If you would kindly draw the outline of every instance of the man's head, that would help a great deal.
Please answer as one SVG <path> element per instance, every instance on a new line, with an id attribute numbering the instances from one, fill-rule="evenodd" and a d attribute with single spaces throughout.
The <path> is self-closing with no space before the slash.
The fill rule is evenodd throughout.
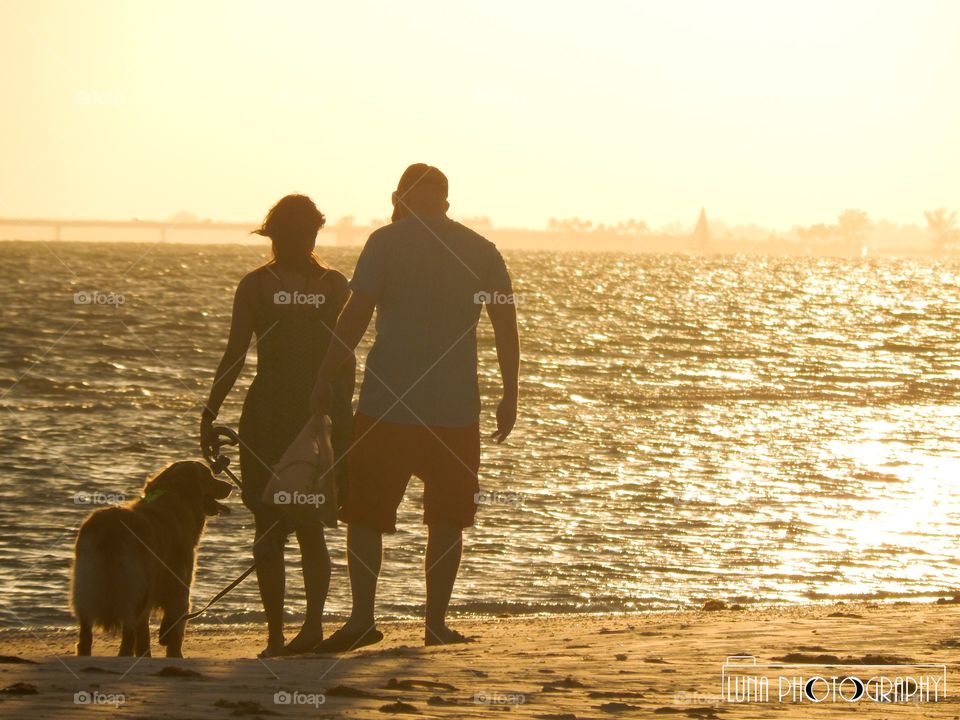
<path id="1" fill-rule="evenodd" d="M 447 201 L 448 191 L 448 179 L 438 168 L 421 163 L 417 163 L 408 167 L 404 172 L 392 197 L 394 208 L 393 217 L 394 221 L 415 215 L 421 216 L 444 215 L 450 206 Z"/>

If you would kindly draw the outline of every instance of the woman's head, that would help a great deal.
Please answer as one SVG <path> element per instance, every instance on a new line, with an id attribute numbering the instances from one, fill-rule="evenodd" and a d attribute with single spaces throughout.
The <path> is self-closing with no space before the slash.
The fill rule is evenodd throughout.
<path id="1" fill-rule="evenodd" d="M 447 200 L 448 192 L 448 179 L 438 168 L 422 163 L 417 163 L 408 167 L 404 172 L 392 197 L 394 208 L 392 219 L 395 221 L 413 215 L 434 215 L 446 213 L 449 207 Z"/>
<path id="2" fill-rule="evenodd" d="M 284 197 L 271 208 L 260 227 L 254 233 L 270 238 L 274 260 L 284 263 L 299 263 L 316 259 L 313 253 L 318 231 L 325 225 L 325 217 L 307 195 L 292 194 Z"/>

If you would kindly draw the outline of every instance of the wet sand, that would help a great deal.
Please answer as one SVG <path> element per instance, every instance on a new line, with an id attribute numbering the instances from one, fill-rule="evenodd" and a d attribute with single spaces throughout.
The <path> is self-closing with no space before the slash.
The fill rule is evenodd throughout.
<path id="1" fill-rule="evenodd" d="M 423 648 L 421 627 L 415 623 L 384 623 L 384 642 L 343 656 L 307 656 L 259 660 L 254 655 L 263 645 L 259 627 L 207 625 L 188 628 L 184 661 L 161 658 L 72 657 L 72 630 L 7 630 L 0 633 L 0 716 L 14 718 L 102 717 L 195 719 L 275 717 L 362 718 L 390 717 L 475 718 L 505 717 L 562 720 L 621 717 L 734 718 L 850 718 L 960 718 L 960 703 L 954 689 L 960 654 L 960 604 L 845 604 L 634 615 L 519 617 L 459 621 L 454 626 L 476 637 L 475 643 L 441 648 Z M 937 702 L 878 703 L 864 699 L 857 702 L 777 702 L 775 687 L 768 702 L 730 703 L 721 698 L 721 666 L 729 655 L 753 655 L 759 663 L 862 662 L 947 664 L 947 697 Z M 118 640 L 97 636 L 93 652 L 115 653 Z"/>

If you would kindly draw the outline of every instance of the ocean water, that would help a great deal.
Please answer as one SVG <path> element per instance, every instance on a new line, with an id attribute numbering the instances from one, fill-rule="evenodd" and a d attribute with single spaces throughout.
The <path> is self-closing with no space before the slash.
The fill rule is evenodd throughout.
<path id="1" fill-rule="evenodd" d="M 470 533 L 452 608 L 460 614 L 668 609 L 696 606 L 709 598 L 758 604 L 849 598 L 929 598 L 960 588 L 960 341 L 960 264 L 955 261 L 806 259 L 583 253 L 505 252 L 519 292 L 524 357 L 520 422 L 505 446 L 485 441 L 481 483 L 489 497 Z M 68 580 L 75 529 L 92 508 L 83 497 L 106 502 L 136 495 L 146 477 L 170 461 L 195 457 L 198 414 L 226 340 L 232 294 L 238 279 L 262 260 L 262 247 L 222 246 L 0 242 L 0 621 L 4 626 L 69 625 Z M 386 540 L 379 604 L 383 616 L 407 617 L 422 612 L 424 528 L 420 523 L 420 485 L 414 480 L 400 514 L 399 532 Z M 235 497 L 232 516 L 212 520 L 202 542 L 193 603 L 209 598 L 250 563 L 251 517 Z M 489 323 L 480 326 L 483 429 L 492 432 L 499 377 Z M 261 618 L 256 583 L 251 578 L 201 622 L 255 622 Z M 327 533 L 335 563 L 329 611 L 341 615 L 349 610 L 343 528 Z M 289 548 L 288 604 L 291 623 L 304 609 L 295 542 Z M 254 352 L 220 419 L 234 425 L 254 367 Z M 349 275 L 357 250 L 325 249 L 327 260 Z M 94 303 L 77 304 L 75 293 L 96 294 Z"/>

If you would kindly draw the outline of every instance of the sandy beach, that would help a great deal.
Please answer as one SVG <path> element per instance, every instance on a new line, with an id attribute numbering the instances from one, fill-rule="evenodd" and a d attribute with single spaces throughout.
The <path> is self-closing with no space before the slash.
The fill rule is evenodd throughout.
<path id="1" fill-rule="evenodd" d="M 949 603 L 846 604 L 608 616 L 511 617 L 458 622 L 457 626 L 477 637 L 473 644 L 442 648 L 423 648 L 417 623 L 385 623 L 383 644 L 338 657 L 318 656 L 256 660 L 261 637 L 256 627 L 201 625 L 188 630 L 184 661 L 159 658 L 72 657 L 73 632 L 67 630 L 5 631 L 1 635 L 0 716 L 22 718 L 95 717 L 178 718 L 280 717 L 363 718 L 403 715 L 442 718 L 489 718 L 503 711 L 514 717 L 562 720 L 616 717 L 765 718 L 843 717 L 898 718 L 957 718 L 960 710 L 952 684 L 960 645 L 960 605 Z M 867 663 L 878 667 L 903 663 L 945 664 L 948 680 L 946 699 L 879 704 L 870 700 L 811 703 L 778 701 L 774 687 L 768 702 L 725 702 L 721 697 L 721 666 L 730 655 L 752 655 L 758 663 Z M 116 642 L 98 636 L 93 652 L 115 652 Z"/>

